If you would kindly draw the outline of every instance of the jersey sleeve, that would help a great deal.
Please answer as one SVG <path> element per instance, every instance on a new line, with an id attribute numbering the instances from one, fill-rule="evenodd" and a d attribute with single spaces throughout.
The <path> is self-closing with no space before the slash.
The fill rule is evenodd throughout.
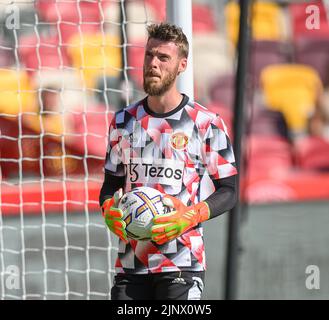
<path id="1" fill-rule="evenodd" d="M 121 131 L 117 128 L 116 123 L 116 113 L 112 119 L 109 129 L 108 144 L 106 154 L 105 165 L 105 169 L 112 175 L 121 177 L 125 175 L 123 160 L 123 155 L 121 142 L 122 140 L 122 136 Z"/>
<path id="2" fill-rule="evenodd" d="M 226 178 L 237 174 L 237 171 L 234 154 L 232 145 L 229 138 L 225 124 L 220 116 L 216 115 L 208 124 L 203 130 L 204 133 L 202 141 L 202 152 L 201 150 L 203 165 L 208 174 L 212 180 L 216 180 Z"/>

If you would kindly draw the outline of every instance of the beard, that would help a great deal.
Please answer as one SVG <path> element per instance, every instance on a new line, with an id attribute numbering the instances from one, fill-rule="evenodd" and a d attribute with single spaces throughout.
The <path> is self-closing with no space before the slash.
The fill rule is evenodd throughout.
<path id="1" fill-rule="evenodd" d="M 170 89 L 175 81 L 178 73 L 178 65 L 177 65 L 174 71 L 173 71 L 169 73 L 164 77 L 162 81 L 158 82 L 154 82 L 152 79 L 148 79 L 149 73 L 147 73 L 144 69 L 143 76 L 143 86 L 144 90 L 148 95 L 153 96 L 160 96 L 162 95 Z"/>

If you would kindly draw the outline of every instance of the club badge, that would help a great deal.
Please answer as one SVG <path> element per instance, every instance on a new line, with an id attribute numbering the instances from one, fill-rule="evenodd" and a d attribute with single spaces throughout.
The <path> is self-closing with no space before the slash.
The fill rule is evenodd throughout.
<path id="1" fill-rule="evenodd" d="M 187 146 L 188 142 L 188 137 L 185 133 L 181 132 L 173 133 L 170 139 L 170 143 L 172 147 L 173 148 L 177 150 L 185 150 Z"/>

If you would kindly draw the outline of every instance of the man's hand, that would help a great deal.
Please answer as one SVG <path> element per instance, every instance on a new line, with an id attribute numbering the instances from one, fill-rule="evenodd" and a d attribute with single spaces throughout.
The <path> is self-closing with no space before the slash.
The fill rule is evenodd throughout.
<path id="1" fill-rule="evenodd" d="M 119 190 L 115 192 L 112 198 L 105 200 L 102 206 L 103 217 L 105 218 L 105 221 L 109 229 L 115 234 L 123 241 L 128 244 L 127 234 L 126 233 L 125 227 L 126 229 L 126 224 L 122 218 L 123 214 L 122 210 L 117 207 L 120 200 L 123 194 L 122 188 L 119 189 Z"/>
<path id="2" fill-rule="evenodd" d="M 160 245 L 180 236 L 182 234 L 191 229 L 195 226 L 204 221 L 208 220 L 210 213 L 209 208 L 206 202 L 201 202 L 195 205 L 187 207 L 178 199 L 169 195 L 165 195 L 163 199 L 163 204 L 174 209 L 175 210 L 167 214 L 159 215 L 155 216 L 153 220 L 154 224 L 151 229 L 152 240 Z"/>

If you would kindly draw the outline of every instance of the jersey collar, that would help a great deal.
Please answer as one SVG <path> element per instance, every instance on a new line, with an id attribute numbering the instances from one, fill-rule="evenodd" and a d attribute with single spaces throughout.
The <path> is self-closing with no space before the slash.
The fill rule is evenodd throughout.
<path id="1" fill-rule="evenodd" d="M 159 118 L 163 118 L 168 117 L 174 114 L 183 108 L 188 103 L 189 99 L 188 95 L 182 94 L 183 96 L 182 100 L 178 106 L 172 110 L 168 112 L 164 113 L 157 113 L 151 110 L 148 105 L 147 101 L 147 97 L 145 97 L 142 101 L 142 102 L 145 112 L 154 117 Z"/>

